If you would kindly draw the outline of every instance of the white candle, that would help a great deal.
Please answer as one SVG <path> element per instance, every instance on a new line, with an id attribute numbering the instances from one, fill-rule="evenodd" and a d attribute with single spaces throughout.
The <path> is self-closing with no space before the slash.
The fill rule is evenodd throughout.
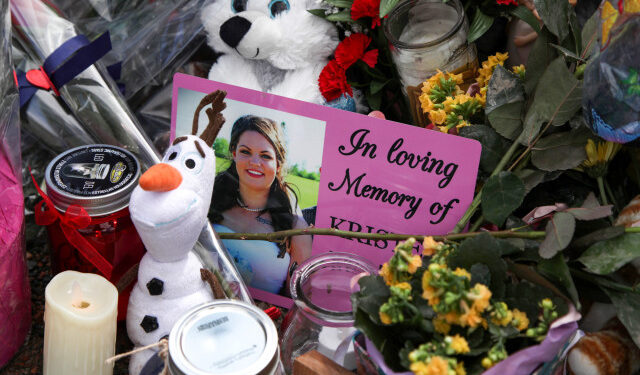
<path id="1" fill-rule="evenodd" d="M 113 375 L 113 364 L 106 364 L 105 360 L 114 355 L 117 323 L 117 308 L 118 294 L 116 288 L 102 276 L 74 271 L 65 271 L 55 276 L 45 288 L 45 327 L 43 375 L 61 375 L 65 374 L 84 375 Z"/>
<path id="2" fill-rule="evenodd" d="M 405 2 L 395 8 L 385 22 L 385 28 L 392 44 L 391 52 L 403 85 L 403 90 L 407 93 L 407 86 L 418 86 L 426 79 L 435 74 L 438 70 L 452 72 L 473 62 L 476 57 L 474 48 L 467 48 L 466 40 L 468 27 L 460 3 L 451 1 L 447 3 L 440 0 L 420 0 L 412 2 Z"/>

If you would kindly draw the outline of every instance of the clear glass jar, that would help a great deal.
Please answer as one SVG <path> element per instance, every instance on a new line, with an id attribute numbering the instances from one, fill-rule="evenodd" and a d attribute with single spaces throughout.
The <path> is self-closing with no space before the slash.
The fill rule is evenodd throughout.
<path id="1" fill-rule="evenodd" d="M 350 338 L 355 329 L 350 296 L 357 280 L 356 276 L 363 274 L 373 274 L 377 272 L 376 268 L 364 258 L 348 253 L 331 252 L 309 259 L 298 267 L 290 279 L 290 294 L 294 301 L 294 305 L 285 318 L 281 326 L 281 337 L 280 344 L 282 361 L 287 373 L 291 375 L 295 358 L 311 350 L 316 350 L 347 368 L 351 367 L 355 368 L 355 358 L 353 350 L 343 358 L 335 357 L 336 352 L 347 352 L 347 345 L 350 345 Z"/>
<path id="2" fill-rule="evenodd" d="M 466 80 L 473 77 L 478 64 L 475 45 L 467 43 L 468 24 L 463 7 L 459 0 L 451 0 L 444 2 L 440 0 L 410 0 L 401 3 L 393 9 L 384 21 L 384 33 L 390 44 L 391 55 L 400 77 L 404 94 L 408 97 L 415 124 L 423 125 L 416 116 L 423 118 L 418 99 L 421 83 L 439 71 L 461 73 Z"/>

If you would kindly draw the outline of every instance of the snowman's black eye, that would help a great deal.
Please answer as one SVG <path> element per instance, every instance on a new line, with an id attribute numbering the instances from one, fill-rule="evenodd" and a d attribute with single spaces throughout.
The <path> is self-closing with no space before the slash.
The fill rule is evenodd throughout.
<path id="1" fill-rule="evenodd" d="M 187 159 L 185 162 L 185 166 L 190 169 L 193 169 L 196 165 L 195 161 L 192 159 Z"/>
<path id="2" fill-rule="evenodd" d="M 232 0 L 231 7 L 232 5 L 232 10 L 234 13 L 238 13 L 246 10 L 247 0 Z"/>
<path id="3" fill-rule="evenodd" d="M 177 152 L 173 152 L 169 155 L 168 160 L 174 160 L 177 156 L 178 155 Z"/>

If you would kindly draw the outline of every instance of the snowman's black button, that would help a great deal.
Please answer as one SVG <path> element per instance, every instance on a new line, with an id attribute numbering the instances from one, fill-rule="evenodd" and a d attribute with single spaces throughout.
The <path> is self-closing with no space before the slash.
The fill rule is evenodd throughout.
<path id="1" fill-rule="evenodd" d="M 161 295 L 163 292 L 163 281 L 156 278 L 152 278 L 146 285 L 150 295 Z"/>
<path id="2" fill-rule="evenodd" d="M 145 315 L 145 316 L 140 324 L 140 325 L 144 330 L 147 334 L 159 328 L 158 322 L 156 317 L 147 315 Z"/>

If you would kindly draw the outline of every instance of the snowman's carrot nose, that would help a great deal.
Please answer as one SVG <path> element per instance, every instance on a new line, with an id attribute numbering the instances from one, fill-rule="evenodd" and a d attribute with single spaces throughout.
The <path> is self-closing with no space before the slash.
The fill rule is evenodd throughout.
<path id="1" fill-rule="evenodd" d="M 154 165 L 145 172 L 139 179 L 139 184 L 142 189 L 148 191 L 157 191 L 164 192 L 173 190 L 179 186 L 182 181 L 182 177 L 179 171 L 175 168 L 168 164 L 162 163 Z"/>

